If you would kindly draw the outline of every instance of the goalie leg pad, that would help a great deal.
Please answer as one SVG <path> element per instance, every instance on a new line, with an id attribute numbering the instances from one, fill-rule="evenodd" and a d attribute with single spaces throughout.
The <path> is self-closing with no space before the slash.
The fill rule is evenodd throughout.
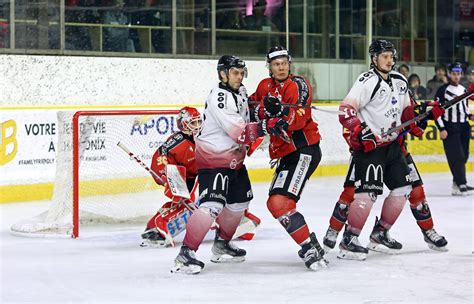
<path id="1" fill-rule="evenodd" d="M 239 238 L 243 240 L 251 240 L 253 239 L 255 235 L 255 231 L 260 224 L 261 222 L 260 218 L 259 218 L 255 215 L 251 213 L 247 210 L 245 210 L 244 215 L 235 233 L 233 238 Z"/>

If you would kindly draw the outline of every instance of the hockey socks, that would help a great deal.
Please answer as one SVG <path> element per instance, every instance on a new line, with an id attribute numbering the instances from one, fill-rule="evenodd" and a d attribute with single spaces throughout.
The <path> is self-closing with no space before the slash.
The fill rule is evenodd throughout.
<path id="1" fill-rule="evenodd" d="M 432 229 L 434 225 L 428 203 L 426 201 L 426 197 L 424 191 L 423 186 L 420 185 L 413 188 L 410 194 L 409 200 L 412 213 L 416 220 L 419 227 L 424 231 Z"/>
<path id="2" fill-rule="evenodd" d="M 283 195 L 276 194 L 271 196 L 270 196 L 267 202 L 267 206 L 274 218 L 276 218 L 289 234 L 295 241 L 297 243 L 301 245 L 309 238 L 309 230 L 303 215 L 296 210 L 296 201 L 293 199 Z"/>
<path id="3" fill-rule="evenodd" d="M 354 196 L 354 200 L 351 204 L 351 209 L 348 216 L 348 230 L 352 233 L 356 235 L 360 234 L 364 226 L 369 214 L 374 202 L 368 193 L 356 193 Z"/>
<path id="4" fill-rule="evenodd" d="M 385 198 L 382 208 L 380 221 L 380 225 L 386 229 L 390 229 L 400 215 L 407 200 L 408 192 L 412 188 L 408 186 L 409 187 L 403 187 L 392 190 L 390 194 Z"/>
<path id="5" fill-rule="evenodd" d="M 214 221 L 214 217 L 210 213 L 208 208 L 200 208 L 193 213 L 188 222 L 186 228 L 186 233 L 183 242 L 183 244 L 193 251 L 197 251 L 205 236 L 210 229 Z"/>
<path id="6" fill-rule="evenodd" d="M 236 230 L 239 225 L 244 214 L 244 210 L 231 210 L 232 205 L 226 205 L 226 206 L 219 215 L 216 220 L 219 226 L 219 236 L 223 239 L 228 241 L 231 240 L 236 231 Z"/>

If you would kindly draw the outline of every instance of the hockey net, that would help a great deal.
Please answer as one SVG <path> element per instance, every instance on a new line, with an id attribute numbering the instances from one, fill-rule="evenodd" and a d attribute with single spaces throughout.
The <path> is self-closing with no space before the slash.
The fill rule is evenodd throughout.
<path id="1" fill-rule="evenodd" d="M 113 111 L 102 111 L 58 112 L 58 140 L 56 156 L 56 171 L 52 201 L 49 209 L 36 217 L 14 224 L 11 228 L 13 233 L 26 236 L 55 237 L 62 236 L 79 237 L 79 225 L 122 223 L 140 223 L 145 225 L 147 220 L 154 215 L 165 199 L 160 188 L 154 181 L 149 173 L 117 146 L 119 142 L 130 150 L 149 167 L 154 151 L 177 129 L 175 119 L 178 110 L 115 110 Z"/>

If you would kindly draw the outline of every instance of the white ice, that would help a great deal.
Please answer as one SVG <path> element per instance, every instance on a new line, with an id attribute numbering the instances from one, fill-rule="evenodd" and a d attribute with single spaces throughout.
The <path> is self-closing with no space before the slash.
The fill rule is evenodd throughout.
<path id="1" fill-rule="evenodd" d="M 473 210 L 474 196 L 454 197 L 450 195 L 451 179 L 449 174 L 424 174 L 425 187 L 437 231 L 449 240 L 449 252 L 436 252 L 428 249 L 407 205 L 390 234 L 404 244 L 399 255 L 385 255 L 371 252 L 365 262 L 336 259 L 337 249 L 326 255 L 330 263 L 328 268 L 317 272 L 308 271 L 297 255 L 298 247 L 265 208 L 268 183 L 254 185 L 255 198 L 251 205 L 251 211 L 261 217 L 262 223 L 254 240 L 237 242 L 239 246 L 247 250 L 247 261 L 237 264 L 215 264 L 210 262 L 211 234 L 200 248 L 197 256 L 207 264 L 201 274 L 192 276 L 171 274 L 170 269 L 179 248 L 142 248 L 138 246 L 144 226 L 122 227 L 98 227 L 82 229 L 80 239 L 37 239 L 17 237 L 10 234 L 9 226 L 17 221 L 34 216 L 47 208 L 48 202 L 19 203 L 0 205 L 1 223 L 0 230 L 1 263 L 0 302 L 71 303 L 75 302 L 100 303 L 133 303 L 144 302 L 167 303 L 177 302 L 264 303 L 324 303 L 329 302 L 352 303 L 388 303 L 401 302 L 473 303 Z M 298 206 L 320 241 L 327 227 L 330 214 L 342 188 L 343 177 L 315 178 L 310 181 Z M 376 215 L 380 213 L 382 201 L 379 197 L 359 240 L 366 243 Z M 469 174 L 469 181 L 473 184 L 474 174 Z"/>

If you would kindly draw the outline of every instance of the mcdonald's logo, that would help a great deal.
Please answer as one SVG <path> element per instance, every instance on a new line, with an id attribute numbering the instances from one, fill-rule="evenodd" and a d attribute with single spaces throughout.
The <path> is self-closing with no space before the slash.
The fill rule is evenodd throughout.
<path id="1" fill-rule="evenodd" d="M 383 184 L 383 170 L 381 166 L 382 165 L 379 165 L 375 166 L 374 164 L 370 164 L 367 169 L 366 174 L 365 180 L 368 182 L 369 181 L 370 173 L 373 172 L 374 178 L 374 180 L 378 180 L 379 176 L 379 172 L 380 174 L 381 181 Z"/>
<path id="2" fill-rule="evenodd" d="M 226 188 L 229 180 L 229 177 L 227 176 L 225 176 L 221 173 L 217 173 L 214 179 L 213 188 L 215 190 L 217 190 L 218 180 L 222 181 L 221 182 L 221 187 L 222 191 L 225 191 Z"/>

